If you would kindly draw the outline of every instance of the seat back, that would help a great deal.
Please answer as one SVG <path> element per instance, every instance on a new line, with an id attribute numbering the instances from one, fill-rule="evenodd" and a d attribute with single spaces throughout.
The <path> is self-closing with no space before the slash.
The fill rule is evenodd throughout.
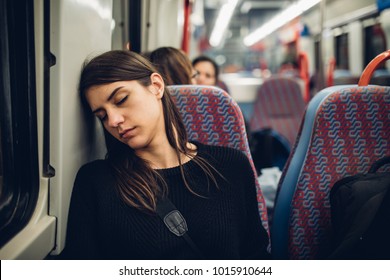
<path id="1" fill-rule="evenodd" d="M 390 75 L 380 75 L 382 76 L 377 75 L 379 76 L 374 76 L 371 80 L 370 84 L 377 85 L 386 86 L 390 86 Z"/>
<path id="2" fill-rule="evenodd" d="M 249 148 L 247 136 L 243 116 L 239 107 L 235 101 L 224 91 L 220 88 L 211 86 L 178 85 L 176 86 L 169 86 L 168 88 L 175 101 L 178 108 L 183 118 L 190 140 L 195 140 L 205 144 L 231 147 L 243 151 L 249 159 L 254 173 L 257 189 L 257 196 L 259 211 L 264 228 L 268 231 L 268 223 L 267 212 L 264 199 L 257 178 L 257 174 Z"/>
<path id="3" fill-rule="evenodd" d="M 347 77 L 335 77 L 334 80 L 334 85 L 346 85 L 350 84 L 353 85 L 358 83 L 360 77 L 358 76 L 351 76 Z"/>
<path id="4" fill-rule="evenodd" d="M 302 90 L 298 82 L 291 78 L 282 76 L 275 76 L 266 80 L 261 86 L 258 91 L 256 99 L 254 103 L 253 115 L 250 121 L 250 127 L 252 132 L 270 128 L 271 129 L 279 133 L 289 141 L 290 147 L 294 144 L 305 108 L 306 104 L 303 99 Z"/>
<path id="5" fill-rule="evenodd" d="M 336 86 L 325 89 L 316 95 L 309 104 L 302 123 L 299 137 L 287 163 L 280 180 L 274 213 L 274 221 L 271 233 L 271 237 L 273 248 L 273 257 L 277 259 L 319 259 L 325 256 L 330 243 L 331 233 L 331 227 L 329 193 L 334 183 L 345 176 L 368 171 L 370 165 L 379 158 L 390 154 L 390 87 L 374 86 L 350 86 Z"/>

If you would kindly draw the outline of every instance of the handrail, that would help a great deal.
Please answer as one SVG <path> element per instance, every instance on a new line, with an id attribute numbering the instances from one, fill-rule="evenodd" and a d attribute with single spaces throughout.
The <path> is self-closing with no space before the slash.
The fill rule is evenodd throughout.
<path id="1" fill-rule="evenodd" d="M 390 50 L 386 50 L 388 51 L 383 52 L 375 57 L 366 67 L 363 71 L 363 72 L 358 83 L 358 86 L 367 86 L 372 76 L 378 65 L 384 61 L 388 60 L 390 57 Z"/>

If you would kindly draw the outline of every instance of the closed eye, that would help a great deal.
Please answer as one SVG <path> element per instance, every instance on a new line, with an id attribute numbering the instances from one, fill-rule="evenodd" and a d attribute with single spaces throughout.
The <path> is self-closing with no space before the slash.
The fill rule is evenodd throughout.
<path id="1" fill-rule="evenodd" d="M 98 109 L 94 111 L 94 115 L 100 120 L 103 121 L 107 118 L 107 114 L 106 114 L 105 110 L 101 109 Z"/>
<path id="2" fill-rule="evenodd" d="M 97 117 L 98 117 L 100 121 L 105 121 L 107 118 L 107 114 L 103 114 L 105 115 L 97 115 Z"/>
<path id="3" fill-rule="evenodd" d="M 127 95 L 119 101 L 114 104 L 119 105 L 120 105 L 124 103 L 126 101 L 128 97 L 128 95 Z"/>

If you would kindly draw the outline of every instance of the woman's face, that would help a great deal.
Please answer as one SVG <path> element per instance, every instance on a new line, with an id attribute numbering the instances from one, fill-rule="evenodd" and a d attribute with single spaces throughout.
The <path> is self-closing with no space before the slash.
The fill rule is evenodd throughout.
<path id="1" fill-rule="evenodd" d="M 102 122 L 107 131 L 118 140 L 136 150 L 146 148 L 154 144 L 158 145 L 162 141 L 162 137 L 166 137 L 162 104 L 162 97 L 164 93 L 164 86 L 161 76 L 157 74 L 151 74 L 152 84 L 146 87 L 135 81 L 121 81 L 103 85 L 93 86 L 86 93 L 86 98 L 93 112 Z M 152 79 L 157 79 L 159 83 L 154 83 Z"/>
<path id="2" fill-rule="evenodd" d="M 200 74 L 197 77 L 197 84 L 202 85 L 212 85 L 212 86 L 216 85 L 216 81 L 215 70 L 212 63 L 211 63 L 207 61 L 199 61 L 201 62 L 197 62 L 194 66 L 195 70 Z"/>

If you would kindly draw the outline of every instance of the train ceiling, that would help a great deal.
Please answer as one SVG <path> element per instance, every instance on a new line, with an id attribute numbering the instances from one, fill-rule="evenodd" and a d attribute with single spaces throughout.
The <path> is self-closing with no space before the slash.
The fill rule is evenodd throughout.
<path id="1" fill-rule="evenodd" d="M 238 44 L 242 44 L 242 38 L 250 33 L 273 17 L 279 12 L 295 2 L 298 2 L 295 0 L 238 0 L 232 15 L 231 20 L 220 45 L 227 47 L 233 47 Z M 204 16 L 206 32 L 206 35 L 209 39 L 213 29 L 220 9 L 229 0 L 203 0 L 204 10 Z"/>

